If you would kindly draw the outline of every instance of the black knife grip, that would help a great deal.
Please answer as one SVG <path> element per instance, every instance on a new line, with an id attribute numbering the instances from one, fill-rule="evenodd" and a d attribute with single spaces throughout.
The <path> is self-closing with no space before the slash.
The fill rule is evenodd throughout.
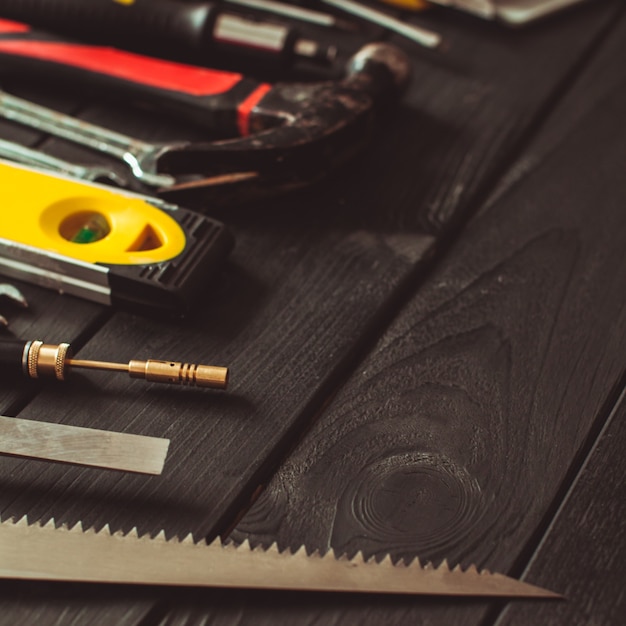
<path id="1" fill-rule="evenodd" d="M 26 369 L 23 360 L 26 344 L 31 342 L 15 339 L 0 339 L 0 370 L 4 374 L 18 374 Z"/>
<path id="2" fill-rule="evenodd" d="M 217 9 L 212 3 L 183 3 L 171 0 L 135 0 L 129 4 L 108 0 L 3 0 L 0 4 L 0 17 L 27 22 L 33 26 L 93 43 L 107 42 L 134 50 L 155 51 L 161 48 L 171 47 L 185 50 L 202 49 Z"/>

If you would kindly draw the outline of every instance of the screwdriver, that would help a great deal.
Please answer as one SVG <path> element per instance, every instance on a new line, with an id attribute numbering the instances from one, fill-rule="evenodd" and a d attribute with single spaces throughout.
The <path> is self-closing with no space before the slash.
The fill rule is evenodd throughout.
<path id="1" fill-rule="evenodd" d="M 353 0 L 306 0 L 305 5 L 325 4 L 345 13 L 347 13 L 381 27 L 386 28 L 409 39 L 415 43 L 428 48 L 436 48 L 441 44 L 442 40 L 441 36 L 437 33 L 421 27 L 406 23 L 382 11 L 375 9 Z"/>
<path id="2" fill-rule="evenodd" d="M 24 341 L 20 340 L 0 340 L 0 367 L 7 371 L 20 372 L 30 378 L 51 377 L 64 381 L 71 368 L 82 368 L 112 371 L 127 372 L 131 378 L 142 378 L 148 381 L 219 389 L 226 389 L 228 381 L 228 368 L 158 360 L 131 360 L 127 364 L 102 361 L 83 360 L 72 358 L 70 343 L 47 344 L 39 340 Z"/>
<path id="3" fill-rule="evenodd" d="M 337 54 L 336 46 L 301 37 L 294 27 L 286 24 L 253 19 L 210 2 L 181 2 L 174 0 L 135 0 L 131 3 L 116 0 L 20 0 L 3 0 L 0 4 L 0 17 L 27 22 L 40 28 L 96 42 L 103 42 L 144 52 L 158 54 L 166 47 L 177 53 L 191 53 L 201 62 L 207 61 L 212 52 L 235 56 L 248 55 L 255 60 L 261 55 L 276 60 L 290 62 L 298 59 L 325 66 L 332 64 Z"/>
<path id="4" fill-rule="evenodd" d="M 321 26 L 346 30 L 355 30 L 354 24 L 340 19 L 331 14 L 312 10 L 273 0 L 223 0 L 227 3 L 277 15 L 294 20 L 302 21 Z"/>

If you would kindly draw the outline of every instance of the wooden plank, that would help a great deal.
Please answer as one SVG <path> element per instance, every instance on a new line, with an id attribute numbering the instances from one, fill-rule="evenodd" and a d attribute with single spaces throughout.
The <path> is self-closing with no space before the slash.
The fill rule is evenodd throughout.
<path id="1" fill-rule="evenodd" d="M 169 459 L 163 475 L 154 481 L 103 473 L 55 465 L 42 474 L 39 467 L 7 458 L 0 460 L 3 469 L 31 486 L 35 499 L 27 491 L 3 503 L 5 513 L 17 515 L 22 507 L 38 516 L 54 515 L 72 523 L 81 518 L 89 525 L 104 520 L 127 529 L 134 525 L 147 532 L 161 525 L 171 532 L 210 534 L 226 510 L 233 516 L 240 505 L 232 497 L 271 455 L 293 428 L 300 428 L 325 390 L 324 380 L 342 367 L 356 341 L 376 321 L 377 307 L 390 298 L 414 260 L 397 248 L 394 240 L 362 233 L 324 237 L 311 233 L 299 240 L 285 235 L 273 251 L 263 239 L 240 237 L 236 265 L 229 266 L 206 295 L 205 304 L 190 319 L 178 323 L 119 313 L 97 333 L 98 339 L 77 354 L 79 358 L 126 362 L 133 358 L 157 358 L 230 366 L 231 380 L 228 392 L 161 386 L 129 378 L 125 373 L 77 372 L 65 385 L 51 385 L 19 414 L 26 419 L 57 420 L 75 425 L 170 438 Z M 86 511 L 82 497 L 109 493 L 100 505 Z M 81 484 L 74 497 L 58 503 L 59 493 L 71 484 Z M 381 272 L 388 281 L 373 286 L 370 279 L 373 271 Z M 416 235 L 410 242 L 414 246 L 407 254 L 421 255 L 420 240 Z M 305 243 L 311 254 L 300 257 L 301 249 L 296 243 Z M 254 260 L 267 259 L 252 272 Z M 251 455 L 233 453 L 247 447 Z M 122 509 L 119 500 L 129 500 Z"/>
<path id="2" fill-rule="evenodd" d="M 191 320 L 180 325 L 117 313 L 80 354 L 92 358 L 161 357 L 210 361 L 232 365 L 234 385 L 229 395 L 139 387 L 141 383 L 99 375 L 81 376 L 65 388 L 51 387 L 21 414 L 35 420 L 62 409 L 69 422 L 170 437 L 175 456 L 170 473 L 158 481 L 136 477 L 127 480 L 66 467 L 43 472 L 38 467 L 6 463 L 1 470 L 13 479 L 0 494 L 3 512 L 73 520 L 82 517 L 89 523 L 126 528 L 136 524 L 148 531 L 166 525 L 168 532 L 212 533 L 224 528 L 337 385 L 360 350 L 397 306 L 397 298 L 413 278 L 430 241 L 419 232 L 438 233 L 457 211 L 468 210 L 483 186 L 487 188 L 514 154 L 517 144 L 555 96 L 577 59 L 615 14 L 615 2 L 593 11 L 571 14 L 552 31 L 536 30 L 512 38 L 480 25 L 480 37 L 452 20 L 447 28 L 458 47 L 441 65 L 414 55 L 416 79 L 398 116 L 381 123 L 372 150 L 325 187 L 308 194 L 265 205 L 266 212 L 227 215 L 238 236 L 238 247 L 232 261 Z M 55 606 L 46 597 L 29 605 L 40 623 L 52 623 L 64 613 L 90 623 L 136 623 L 144 612 L 122 591 L 110 594 L 107 609 L 72 590 Z M 9 621 L 16 610 L 24 620 L 27 592 L 2 597 L 2 614 Z M 529 69 L 541 59 L 545 70 L 537 77 Z M 159 606 L 146 617 L 147 624 L 157 620 Z M 226 602 L 236 596 L 221 593 Z"/>
<path id="3" fill-rule="evenodd" d="M 622 379 L 626 332 L 626 318 L 620 286 L 626 278 L 622 236 L 626 223 L 621 201 L 626 190 L 620 167 L 626 155 L 625 134 L 619 123 L 626 97 L 624 85 L 539 171 L 472 223 L 458 245 L 346 385 L 237 528 L 234 537 L 263 543 L 277 539 L 282 546 L 306 546 L 381 555 L 388 551 L 398 558 L 417 554 L 426 559 L 471 563 L 513 573 L 527 560 L 570 471 L 576 469 L 577 453 L 603 414 L 605 401 Z M 496 605 L 455 603 L 401 604 L 376 611 L 374 599 L 358 607 L 338 602 L 326 608 L 301 596 L 289 614 L 290 623 L 331 622 L 461 624 L 481 623 Z M 168 617 L 167 624 L 191 624 L 216 610 L 197 599 L 195 609 L 186 607 Z M 624 552 L 611 533 L 594 537 L 601 551 Z M 252 602 L 235 617 L 245 623 L 259 606 Z M 620 601 L 621 587 L 616 582 L 607 601 Z"/>
<path id="4" fill-rule="evenodd" d="M 540 166 L 543 161 L 554 150 L 572 133 L 584 118 L 593 119 L 594 111 L 599 110 L 604 102 L 615 90 L 620 88 L 623 81 L 619 70 L 621 57 L 624 53 L 624 38 L 626 34 L 626 25 L 619 19 L 616 27 L 601 38 L 600 49 L 590 52 L 587 58 L 582 60 L 581 72 L 573 79 L 569 95 L 547 116 L 540 122 L 540 131 L 534 135 L 521 158 L 517 160 L 499 183 L 491 198 L 492 202 L 518 181 L 522 180 L 531 171 Z"/>
<path id="5" fill-rule="evenodd" d="M 524 602 L 510 604 L 497 622 L 498 626 L 529 623 L 532 619 L 546 625 L 568 624 L 574 626 L 590 624 L 607 626 L 620 623 L 626 611 L 623 585 L 626 578 L 626 533 L 623 521 L 626 515 L 626 486 L 623 479 L 626 469 L 626 460 L 622 450 L 626 439 L 626 407 L 623 393 L 592 449 L 590 455 L 565 499 L 547 534 L 523 575 L 558 588 L 567 600 L 563 602 L 530 605 Z"/>
<path id="6" fill-rule="evenodd" d="M 115 484 L 115 491 L 138 496 L 138 506 L 119 511 L 114 505 L 97 513 L 93 509 L 87 522 L 102 520 L 128 527 L 136 523 L 150 530 L 163 523 L 173 532 L 215 533 L 235 513 L 281 450 L 307 422 L 358 345 L 390 307 L 402 283 L 414 273 L 431 241 L 418 234 L 406 234 L 402 225 L 389 234 L 374 229 L 365 212 L 381 214 L 380 189 L 389 191 L 391 204 L 413 219 L 415 189 L 407 183 L 407 169 L 401 170 L 404 187 L 390 175 L 393 166 L 359 185 L 353 180 L 320 190 L 296 209 L 293 197 L 280 203 L 268 224 L 268 214 L 239 213 L 230 220 L 238 234 L 238 247 L 230 265 L 193 316 L 181 326 L 122 313 L 115 315 L 80 355 L 86 358 L 119 359 L 150 357 L 215 362 L 232 366 L 233 393 L 211 400 L 216 412 L 207 418 L 206 393 L 159 390 L 156 395 L 140 383 L 104 374 L 84 376 L 71 389 L 71 394 L 52 391 L 29 406 L 23 416 L 40 420 L 50 408 L 67 407 L 65 419 L 119 431 L 130 423 L 144 434 L 172 437 L 172 452 L 180 450 L 172 463 L 170 478 L 147 488 L 146 495 L 174 493 L 191 505 L 187 515 L 163 505 L 160 518 L 139 506 L 141 488 L 135 483 Z M 457 96 L 472 83 L 484 83 L 489 73 L 495 74 L 489 106 L 493 114 L 506 104 L 507 135 L 492 130 L 484 115 L 486 95 L 470 100 L 463 115 L 477 118 L 476 125 L 486 127 L 484 143 L 469 150 L 466 138 L 448 147 L 455 159 L 470 151 L 473 165 L 461 169 L 474 189 L 486 166 L 476 163 L 497 148 L 501 155 L 528 118 L 551 94 L 557 79 L 547 71 L 541 78 L 542 89 L 527 90 L 522 71 L 534 59 L 550 57 L 549 66 L 560 77 L 571 67 L 573 39 L 580 42 L 582 29 L 592 40 L 588 16 L 596 16 L 596 28 L 602 30 L 613 11 L 569 15 L 560 32 L 564 43 L 556 54 L 546 55 L 554 46 L 554 32 L 536 31 L 506 47 L 500 36 L 478 41 L 475 34 L 458 29 L 454 62 L 470 59 L 473 65 L 464 77 L 452 84 L 449 68 L 436 67 L 431 77 L 417 57 L 413 61 L 433 88 L 417 78 L 405 102 L 416 110 L 445 104 L 459 114 L 459 99 L 441 94 L 443 80 Z M 391 130 L 369 154 L 370 164 L 393 162 L 388 151 L 405 129 L 406 116 L 387 128 Z M 27 503 L 28 498 L 13 500 L 9 511 L 17 514 L 22 507 L 42 512 L 54 504 L 54 489 L 49 498 Z M 52 471 L 32 479 L 56 486 L 78 480 L 78 475 L 57 475 Z M 334 222 L 328 212 L 335 212 L 342 195 L 347 207 Z M 79 501 L 65 512 L 70 522 L 80 515 Z M 459 206 L 460 200 L 437 205 L 444 213 Z M 499 51 L 502 63 L 514 61 L 519 72 L 493 61 Z M 115 396 L 104 415 L 98 403 Z M 412 133 L 427 128 L 421 122 L 410 126 Z M 428 184 L 447 190 L 442 179 Z M 512 82 L 516 86 L 517 100 L 508 92 Z M 446 181 L 451 185 L 460 172 L 455 170 Z M 86 379 L 96 386 L 83 391 Z M 348 177 L 362 171 L 356 165 Z M 113 484 L 103 477 L 101 487 Z M 333 195 L 330 208 L 323 201 Z M 198 517 L 196 506 L 207 512 Z M 489 159 L 493 172 L 499 165 Z M 367 228 L 359 230 L 363 217 Z M 366 203 L 363 195 L 375 196 Z M 91 481 L 88 491 L 99 481 Z"/>

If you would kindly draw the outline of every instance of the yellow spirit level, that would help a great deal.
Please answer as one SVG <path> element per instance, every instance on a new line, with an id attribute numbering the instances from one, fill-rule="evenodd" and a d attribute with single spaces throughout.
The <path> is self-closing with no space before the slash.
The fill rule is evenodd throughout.
<path id="1" fill-rule="evenodd" d="M 209 276 L 232 249 L 234 239 L 222 223 L 206 216 L 146 196 L 68 178 L 0 161 L 0 179 L 4 208 L 0 237 L 0 273 L 107 305 L 121 303 L 180 314 L 188 309 L 196 295 L 205 288 Z"/>

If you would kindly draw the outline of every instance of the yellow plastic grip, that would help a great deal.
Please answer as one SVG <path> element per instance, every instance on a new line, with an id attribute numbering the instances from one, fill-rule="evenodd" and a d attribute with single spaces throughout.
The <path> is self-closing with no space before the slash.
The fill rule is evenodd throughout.
<path id="1" fill-rule="evenodd" d="M 182 252 L 186 244 L 185 234 L 177 222 L 166 212 L 153 205 L 142 196 L 45 173 L 0 161 L 0 175 L 4 206 L 1 238 L 87 262 L 113 264 L 149 264 L 169 260 Z"/>

